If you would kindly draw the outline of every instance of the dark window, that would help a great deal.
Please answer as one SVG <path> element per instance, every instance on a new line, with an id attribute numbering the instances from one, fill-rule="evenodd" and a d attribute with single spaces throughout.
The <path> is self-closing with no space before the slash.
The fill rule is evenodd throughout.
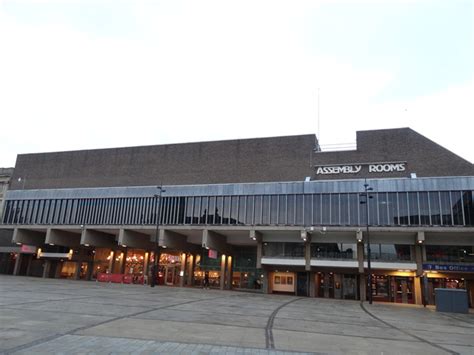
<path id="1" fill-rule="evenodd" d="M 322 206 L 321 208 L 322 201 L 321 196 L 320 194 L 316 194 L 314 195 L 313 196 L 313 224 L 316 225 L 321 225 L 322 223 Z"/>
<path id="2" fill-rule="evenodd" d="M 399 224 L 398 215 L 398 206 L 397 193 L 387 193 L 387 199 L 388 219 L 388 224 L 391 225 L 397 225 Z"/>
<path id="3" fill-rule="evenodd" d="M 359 198 L 358 194 L 348 194 L 349 212 L 349 224 L 352 225 L 358 225 L 360 224 L 359 219 L 359 202 L 358 198 Z"/>
<path id="4" fill-rule="evenodd" d="M 409 204 L 410 225 L 419 225 L 419 213 L 418 198 L 418 194 L 415 192 L 410 192 L 409 194 L 408 192 Z"/>
<path id="5" fill-rule="evenodd" d="M 423 225 L 429 225 L 431 224 L 430 220 L 429 199 L 428 192 L 420 192 L 419 195 L 420 218 L 420 224 Z"/>
<path id="6" fill-rule="evenodd" d="M 279 210 L 278 208 L 279 196 L 277 195 L 273 195 L 271 196 L 270 211 L 270 224 L 273 225 L 277 225 L 278 223 Z"/>
<path id="7" fill-rule="evenodd" d="M 312 219 L 313 211 L 312 200 L 313 202 L 313 197 L 311 194 L 307 194 L 305 195 L 304 196 L 304 225 L 308 226 L 314 224 Z"/>
<path id="8" fill-rule="evenodd" d="M 432 245 L 426 245 L 426 253 L 427 261 L 444 262 L 463 262 L 474 263 L 474 246 L 450 246 L 442 245 L 444 246 Z"/>
<path id="9" fill-rule="evenodd" d="M 303 226 L 304 224 L 304 196 L 302 195 L 296 195 L 296 213 L 295 224 Z"/>
<path id="10" fill-rule="evenodd" d="M 261 195 L 257 195 L 259 196 L 255 196 L 254 216 L 254 220 L 256 225 L 261 225 L 262 223 L 262 201 L 263 199 Z"/>
<path id="11" fill-rule="evenodd" d="M 231 215 L 230 224 L 235 225 L 237 224 L 238 220 L 238 211 L 239 213 L 238 204 L 238 196 L 232 196 L 231 199 Z"/>
<path id="12" fill-rule="evenodd" d="M 270 195 L 267 195 L 263 196 L 263 210 L 262 214 L 263 218 L 262 220 L 262 224 L 267 225 L 271 224 L 270 223 L 270 213 L 271 211 L 270 207 L 270 202 L 271 196 Z"/>
<path id="13" fill-rule="evenodd" d="M 464 225 L 463 214 L 463 204 L 462 195 L 460 191 L 452 191 L 451 193 L 451 197 L 453 208 L 453 219 L 454 225 Z"/>
<path id="14" fill-rule="evenodd" d="M 356 259 L 356 244 L 336 243 L 311 243 L 311 258 L 330 259 Z"/>
<path id="15" fill-rule="evenodd" d="M 295 218 L 296 196 L 294 195 L 288 195 L 287 202 L 287 219 L 288 217 L 287 224 L 290 225 L 294 225 L 295 223 Z"/>
<path id="16" fill-rule="evenodd" d="M 371 244 L 371 260 L 392 261 L 408 261 L 412 260 L 411 251 L 411 245 L 389 244 Z M 367 245 L 365 245 L 365 258 L 367 258 Z"/>
<path id="17" fill-rule="evenodd" d="M 463 194 L 463 202 L 464 210 L 465 224 L 468 226 L 473 226 L 474 224 L 474 195 L 472 191 L 465 191 Z"/>
<path id="18" fill-rule="evenodd" d="M 331 217 L 330 223 L 334 225 L 339 225 L 340 223 L 340 211 L 339 206 L 340 208 L 339 198 L 339 194 L 333 194 L 330 196 L 331 200 L 331 210 L 330 208 L 331 215 L 330 219 Z"/>
<path id="19" fill-rule="evenodd" d="M 378 206 L 379 224 L 382 225 L 389 225 L 388 214 L 388 205 L 389 207 L 388 194 L 386 193 L 378 193 Z"/>
<path id="20" fill-rule="evenodd" d="M 442 223 L 444 225 L 452 225 L 452 205 L 450 196 L 450 192 L 440 192 L 441 207 Z"/>
<path id="21" fill-rule="evenodd" d="M 403 225 L 409 225 L 409 214 L 407 197 L 407 193 L 405 192 L 401 192 L 399 193 L 398 194 L 399 212 L 399 216 L 400 224 Z"/>
<path id="22" fill-rule="evenodd" d="M 241 224 L 251 224 L 246 222 L 246 196 L 240 196 L 239 199 L 239 219 L 238 223 Z"/>
<path id="23" fill-rule="evenodd" d="M 321 205 L 322 211 L 322 219 L 321 224 L 330 224 L 331 220 L 330 221 L 331 215 L 331 196 L 328 194 L 323 194 L 321 195 L 322 203 L 321 201 L 322 207 Z"/>
<path id="24" fill-rule="evenodd" d="M 439 192 L 428 192 L 429 198 L 430 207 L 431 223 L 433 225 L 441 225 L 440 199 Z"/>
<path id="25" fill-rule="evenodd" d="M 287 223 L 287 195 L 279 195 L 278 200 L 279 198 L 278 215 L 278 224 L 282 225 L 286 225 Z"/>

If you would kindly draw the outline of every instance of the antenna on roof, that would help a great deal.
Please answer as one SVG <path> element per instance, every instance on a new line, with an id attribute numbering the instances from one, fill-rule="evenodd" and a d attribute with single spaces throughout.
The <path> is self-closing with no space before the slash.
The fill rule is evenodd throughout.
<path id="1" fill-rule="evenodd" d="M 314 151 L 319 151 L 321 150 L 320 145 L 320 104 L 320 90 L 318 87 L 317 92 L 317 126 L 316 139 L 315 144 Z"/>

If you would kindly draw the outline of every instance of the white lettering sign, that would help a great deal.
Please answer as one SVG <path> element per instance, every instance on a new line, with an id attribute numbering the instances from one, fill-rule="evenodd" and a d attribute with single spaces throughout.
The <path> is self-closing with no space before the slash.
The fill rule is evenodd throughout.
<path id="1" fill-rule="evenodd" d="M 339 174 L 341 173 L 346 174 L 355 174 L 360 172 L 362 167 L 361 165 L 345 165 L 343 166 L 334 166 L 318 167 L 316 174 Z"/>
<path id="2" fill-rule="evenodd" d="M 406 169 L 406 163 L 364 163 L 366 164 L 352 165 L 344 165 L 322 166 L 318 166 L 316 170 L 316 174 L 320 175 L 337 174 L 356 174 L 362 171 L 362 166 L 368 166 L 368 173 L 381 173 L 404 172 Z"/>
<path id="3" fill-rule="evenodd" d="M 392 172 L 401 172 L 405 171 L 405 164 L 403 163 L 387 163 L 385 164 L 370 164 L 369 167 L 369 173 Z"/>

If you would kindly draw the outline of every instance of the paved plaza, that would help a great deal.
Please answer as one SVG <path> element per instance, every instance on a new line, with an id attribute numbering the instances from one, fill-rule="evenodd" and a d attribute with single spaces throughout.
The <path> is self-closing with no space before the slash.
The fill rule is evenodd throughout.
<path id="1" fill-rule="evenodd" d="M 150 288 L 146 286 L 35 278 L 0 275 L 0 354 L 74 353 L 209 354 L 282 354 L 291 352 L 340 354 L 344 353 L 365 354 L 474 354 L 474 314 L 458 314 L 438 313 L 432 308 L 391 304 L 361 304 L 355 301 L 330 300 L 277 295 L 265 295 L 239 292 L 165 287 Z"/>

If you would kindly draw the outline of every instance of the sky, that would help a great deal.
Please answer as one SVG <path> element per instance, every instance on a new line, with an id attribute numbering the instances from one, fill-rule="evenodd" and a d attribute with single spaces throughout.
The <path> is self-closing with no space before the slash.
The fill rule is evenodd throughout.
<path id="1" fill-rule="evenodd" d="M 0 167 L 14 166 L 17 154 L 43 152 L 317 133 L 322 145 L 355 143 L 356 130 L 409 127 L 474 163 L 474 1 L 448 0 L 382 0 L 350 1 L 330 0 L 150 1 L 91 0 L 21 1 L 0 0 Z"/>

